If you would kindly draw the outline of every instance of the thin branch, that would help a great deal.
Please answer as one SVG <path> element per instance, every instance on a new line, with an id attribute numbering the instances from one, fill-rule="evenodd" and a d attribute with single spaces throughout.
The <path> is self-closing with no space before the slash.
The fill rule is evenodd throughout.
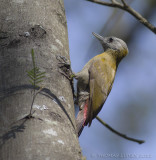
<path id="1" fill-rule="evenodd" d="M 28 116 L 30 118 L 32 116 L 32 112 L 34 101 L 37 95 L 43 88 L 44 87 L 40 87 L 40 88 L 36 93 L 34 90 L 33 98 L 31 106 L 30 112 Z M 35 89 L 35 88 L 34 87 L 34 89 Z"/>
<path id="2" fill-rule="evenodd" d="M 127 6 L 126 2 L 124 1 L 126 0 L 121 0 L 124 6 Z"/>
<path id="3" fill-rule="evenodd" d="M 112 3 L 115 3 L 117 1 L 115 0 L 111 0 Z"/>
<path id="4" fill-rule="evenodd" d="M 105 2 L 100 0 L 85 0 L 88 1 L 99 4 L 104 5 L 111 7 L 117 7 L 117 5 L 119 9 L 119 7 L 122 8 L 122 5 L 114 0 L 112 0 L 112 3 Z"/>
<path id="5" fill-rule="evenodd" d="M 156 34 L 156 27 L 153 25 L 139 13 L 126 4 L 127 3 L 123 0 L 120 0 L 123 2 L 121 3 L 120 3 L 114 0 L 111 0 L 112 3 L 105 2 L 101 0 L 85 0 L 88 1 L 102 5 L 108 6 L 111 7 L 119 8 L 128 12 L 132 15 L 137 19 L 141 22 L 139 23 L 141 23 L 149 29 L 154 33 Z"/>
<path id="6" fill-rule="evenodd" d="M 136 142 L 140 144 L 144 143 L 145 141 L 144 140 L 140 140 L 128 137 L 126 135 L 119 132 L 114 129 L 106 123 L 100 118 L 97 116 L 96 119 L 103 125 L 114 133 L 121 137 L 122 137 L 128 140 Z"/>

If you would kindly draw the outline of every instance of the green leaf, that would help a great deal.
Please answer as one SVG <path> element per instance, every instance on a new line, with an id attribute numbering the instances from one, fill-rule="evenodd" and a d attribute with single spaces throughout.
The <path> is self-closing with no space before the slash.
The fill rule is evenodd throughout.
<path id="1" fill-rule="evenodd" d="M 34 57 L 34 49 L 31 50 L 32 57 Z"/>
<path id="2" fill-rule="evenodd" d="M 29 75 L 29 78 L 33 80 L 34 82 L 35 78 L 33 76 Z"/>
<path id="3" fill-rule="evenodd" d="M 39 80 L 39 81 L 34 82 L 37 84 L 38 84 L 42 82 L 43 82 L 43 80 Z"/>
<path id="4" fill-rule="evenodd" d="M 33 65 L 33 68 L 35 68 L 35 60 L 34 53 L 34 49 L 32 49 L 31 52 Z"/>
<path id="5" fill-rule="evenodd" d="M 38 77 L 34 80 L 38 80 L 44 78 L 46 76 L 43 75 L 43 76 Z"/>
<path id="6" fill-rule="evenodd" d="M 46 76 L 44 74 L 47 72 L 41 72 L 39 68 L 36 66 L 35 62 L 35 58 L 34 49 L 31 50 L 31 55 L 32 59 L 33 67 L 30 71 L 27 71 L 27 74 L 30 79 L 29 78 L 29 82 L 35 87 L 40 87 L 37 85 L 35 85 L 40 83 L 44 81 L 42 79 Z"/>
<path id="7" fill-rule="evenodd" d="M 30 80 L 28 81 L 33 85 L 34 85 L 34 81 Z"/>
<path id="8" fill-rule="evenodd" d="M 28 76 L 30 76 L 34 77 L 34 73 L 30 72 L 29 71 Z"/>
<path id="9" fill-rule="evenodd" d="M 30 73 L 34 74 L 34 69 L 33 69 L 29 71 L 27 72 Z"/>
<path id="10" fill-rule="evenodd" d="M 34 67 L 34 70 L 39 71 L 39 68 L 38 67 Z"/>
<path id="11" fill-rule="evenodd" d="M 45 74 L 47 72 L 43 72 L 36 74 L 36 76 L 39 76 Z"/>

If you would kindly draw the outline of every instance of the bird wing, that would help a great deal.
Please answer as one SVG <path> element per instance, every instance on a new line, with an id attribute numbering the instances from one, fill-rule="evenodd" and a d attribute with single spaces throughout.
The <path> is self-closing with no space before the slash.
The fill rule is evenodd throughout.
<path id="1" fill-rule="evenodd" d="M 112 76 L 112 70 L 110 66 L 109 62 L 108 62 L 104 59 L 100 58 L 96 58 L 91 65 L 89 69 L 89 78 L 90 92 L 90 96 L 89 103 L 90 101 L 88 112 L 88 116 L 87 120 L 90 126 L 92 121 L 100 111 L 111 89 L 112 84 L 114 80 L 114 76 Z"/>

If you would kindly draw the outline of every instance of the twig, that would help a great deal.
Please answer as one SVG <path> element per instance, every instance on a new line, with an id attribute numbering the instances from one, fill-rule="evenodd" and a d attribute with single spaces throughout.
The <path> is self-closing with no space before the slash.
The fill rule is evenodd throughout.
<path id="1" fill-rule="evenodd" d="M 154 33 L 156 34 L 156 27 L 153 25 L 139 13 L 126 4 L 125 0 L 120 0 L 123 2 L 121 3 L 120 3 L 114 0 L 111 0 L 111 3 L 105 2 L 101 0 L 85 0 L 88 1 L 102 5 L 103 5 L 111 7 L 119 8 L 128 12 L 132 15 L 137 19 L 141 22 L 139 23 L 141 23 L 149 29 Z"/>
<path id="2" fill-rule="evenodd" d="M 28 116 L 30 118 L 32 116 L 32 112 L 31 114 L 34 102 L 35 99 L 37 95 L 43 88 L 44 87 L 40 87 L 40 89 L 36 92 L 34 92 L 33 98 L 31 106 L 30 112 Z"/>
<path id="3" fill-rule="evenodd" d="M 127 6 L 126 2 L 123 0 L 121 0 L 124 6 Z"/>
<path id="4" fill-rule="evenodd" d="M 121 137 L 122 137 L 128 140 L 136 142 L 140 144 L 144 143 L 145 141 L 144 140 L 140 140 L 128 137 L 124 134 L 121 133 L 117 131 L 107 124 L 100 118 L 97 116 L 96 119 L 107 128 L 113 132 L 114 133 L 120 136 Z"/>
<path id="5" fill-rule="evenodd" d="M 112 3 L 115 3 L 117 1 L 115 0 L 111 0 Z"/>

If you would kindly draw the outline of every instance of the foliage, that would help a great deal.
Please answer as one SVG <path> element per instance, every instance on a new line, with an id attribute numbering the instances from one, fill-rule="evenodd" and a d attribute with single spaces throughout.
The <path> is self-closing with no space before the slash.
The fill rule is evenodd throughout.
<path id="1" fill-rule="evenodd" d="M 41 72 L 40 70 L 36 65 L 35 60 L 34 51 L 32 48 L 31 53 L 33 65 L 33 68 L 29 71 L 27 71 L 27 74 L 30 79 L 29 81 L 34 87 L 34 88 L 38 87 L 39 83 L 43 82 L 43 78 L 45 77 L 45 73 L 47 72 Z"/>

